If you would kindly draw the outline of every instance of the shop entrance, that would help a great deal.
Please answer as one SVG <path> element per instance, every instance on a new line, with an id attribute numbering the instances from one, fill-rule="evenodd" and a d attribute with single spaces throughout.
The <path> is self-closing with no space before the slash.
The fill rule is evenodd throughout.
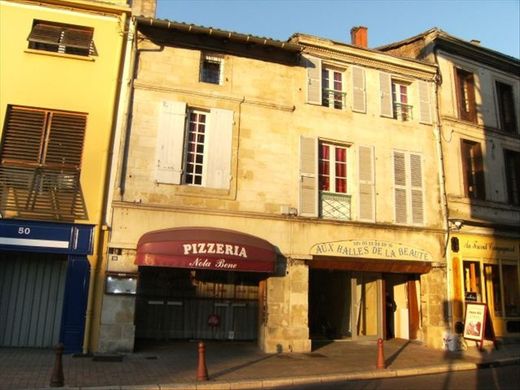
<path id="1" fill-rule="evenodd" d="M 230 272 L 162 267 L 139 267 L 139 282 L 137 292 L 135 322 L 137 343 L 150 340 L 201 339 L 226 340 L 256 340 L 258 332 L 258 285 L 261 278 L 260 274 L 237 272 Z"/>

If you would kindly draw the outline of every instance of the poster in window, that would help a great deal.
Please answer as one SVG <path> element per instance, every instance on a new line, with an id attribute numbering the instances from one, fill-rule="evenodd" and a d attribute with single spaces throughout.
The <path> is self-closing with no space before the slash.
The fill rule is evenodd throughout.
<path id="1" fill-rule="evenodd" d="M 486 322 L 486 305 L 479 303 L 468 303 L 466 306 L 466 312 L 463 337 L 467 339 L 478 341 L 482 341 L 484 337 L 484 330 Z"/>

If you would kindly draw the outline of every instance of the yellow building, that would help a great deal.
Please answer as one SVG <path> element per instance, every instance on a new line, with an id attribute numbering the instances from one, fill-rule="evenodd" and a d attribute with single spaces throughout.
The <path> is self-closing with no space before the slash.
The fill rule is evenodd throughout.
<path id="1" fill-rule="evenodd" d="M 62 341 L 67 351 L 88 350 L 88 336 L 93 314 L 93 287 L 104 237 L 105 213 L 105 192 L 108 181 L 113 132 L 118 115 L 118 101 L 129 37 L 128 31 L 131 12 L 125 1 L 47 0 L 31 1 L 1 0 L 0 5 L 0 119 L 1 126 L 0 169 L 0 292 L 2 298 L 0 305 L 0 346 L 48 347 Z"/>
<path id="2" fill-rule="evenodd" d="M 381 48 L 383 51 L 407 57 L 418 58 L 437 64 L 441 81 L 437 89 L 443 156 L 443 167 L 449 226 L 447 242 L 447 258 L 450 277 L 448 287 L 450 299 L 449 309 L 451 330 L 456 330 L 464 320 L 466 303 L 475 301 L 487 304 L 496 336 L 501 338 L 516 337 L 520 334 L 520 103 L 520 60 L 481 46 L 479 41 L 465 41 L 434 28 L 416 36 Z"/>

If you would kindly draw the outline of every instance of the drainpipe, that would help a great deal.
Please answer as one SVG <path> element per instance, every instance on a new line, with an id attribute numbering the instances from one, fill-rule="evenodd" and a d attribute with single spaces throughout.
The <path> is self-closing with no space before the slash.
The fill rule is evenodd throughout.
<path id="1" fill-rule="evenodd" d="M 439 86 L 442 82 L 437 54 L 437 48 L 434 48 L 433 52 L 436 66 L 437 64 L 437 73 L 434 85 L 435 89 L 435 117 L 437 124 L 434 129 L 437 147 L 438 159 L 439 189 L 441 200 L 441 208 L 443 220 L 444 236 L 445 237 L 443 255 L 446 260 L 446 273 L 447 283 L 446 287 L 447 299 L 448 325 L 450 330 L 452 329 L 453 315 L 451 296 L 451 265 L 446 257 L 450 235 L 448 217 L 449 219 L 448 203 L 446 191 L 445 176 L 445 171 L 444 156 L 442 144 L 442 131 L 441 116 L 439 106 Z"/>

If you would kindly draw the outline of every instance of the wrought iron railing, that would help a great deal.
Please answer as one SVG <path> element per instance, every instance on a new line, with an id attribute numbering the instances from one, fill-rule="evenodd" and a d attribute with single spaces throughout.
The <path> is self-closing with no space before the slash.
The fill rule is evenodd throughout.
<path id="1" fill-rule="evenodd" d="M 351 195 L 336 193 L 322 191 L 320 194 L 320 213 L 321 217 L 325 218 L 329 218 L 343 220 L 351 220 Z"/>
<path id="2" fill-rule="evenodd" d="M 38 219 L 71 220 L 88 218 L 87 211 L 80 183 L 80 171 L 72 169 L 37 168 L 11 165 L 0 165 L 0 210 L 4 216 L 10 214 L 20 217 L 28 217 Z"/>
<path id="3" fill-rule="evenodd" d="M 409 121 L 413 119 L 412 112 L 413 114 L 413 106 L 411 105 L 406 104 L 402 103 L 394 103 L 394 118 L 404 121 Z"/>
<path id="4" fill-rule="evenodd" d="M 322 105 L 328 107 L 332 106 L 337 109 L 341 109 L 345 107 L 346 94 L 347 93 L 331 89 L 323 88 L 322 91 Z"/>

